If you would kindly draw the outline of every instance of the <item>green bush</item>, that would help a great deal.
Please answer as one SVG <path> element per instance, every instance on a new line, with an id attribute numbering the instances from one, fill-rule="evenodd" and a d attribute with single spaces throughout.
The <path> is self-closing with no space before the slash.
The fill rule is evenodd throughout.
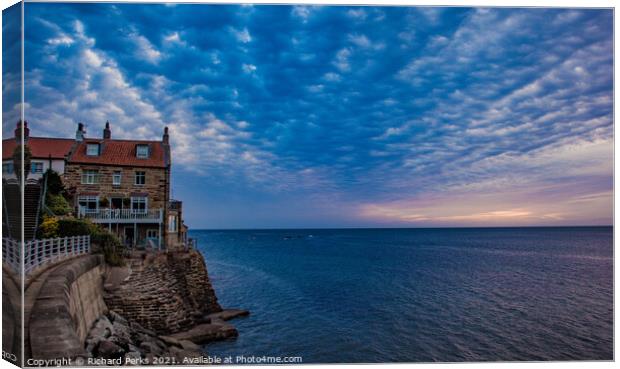
<path id="1" fill-rule="evenodd" d="M 93 223 L 89 221 L 81 219 L 70 218 L 58 219 L 58 231 L 59 237 L 65 237 L 87 235 L 91 235 L 91 237 L 99 232 L 99 227 Z"/>
<path id="2" fill-rule="evenodd" d="M 55 238 L 59 236 L 59 226 L 58 219 L 54 217 L 50 217 L 44 216 L 42 222 L 39 226 L 38 233 L 38 238 Z"/>
<path id="3" fill-rule="evenodd" d="M 48 169 L 43 176 L 43 181 L 47 180 L 47 193 L 54 195 L 59 195 L 64 193 L 64 186 L 61 178 L 59 174 L 52 169 Z"/>
<path id="4" fill-rule="evenodd" d="M 49 209 L 56 215 L 66 215 L 71 212 L 71 208 L 64 196 L 60 194 L 56 194 L 48 193 L 46 197 L 46 204 Z"/>
<path id="5" fill-rule="evenodd" d="M 58 231 L 59 237 L 63 237 L 83 235 L 91 235 L 91 243 L 99 247 L 93 249 L 94 252 L 99 252 L 103 254 L 106 261 L 109 265 L 116 266 L 122 266 L 125 264 L 124 257 L 124 248 L 117 236 L 95 224 L 87 220 L 71 218 L 58 219 Z"/>

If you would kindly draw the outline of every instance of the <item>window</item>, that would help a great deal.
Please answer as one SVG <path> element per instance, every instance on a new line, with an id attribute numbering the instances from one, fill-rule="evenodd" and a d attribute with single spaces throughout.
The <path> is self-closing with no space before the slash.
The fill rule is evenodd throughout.
<path id="1" fill-rule="evenodd" d="M 98 184 L 99 182 L 99 174 L 97 170 L 83 170 L 82 175 L 82 184 Z"/>
<path id="2" fill-rule="evenodd" d="M 147 197 L 131 197 L 131 208 L 133 213 L 139 214 L 143 214 L 147 212 Z"/>
<path id="3" fill-rule="evenodd" d="M 136 171 L 135 174 L 135 185 L 144 185 L 145 183 L 145 172 L 143 171 Z"/>
<path id="4" fill-rule="evenodd" d="M 177 232 L 177 216 L 175 215 L 169 215 L 168 218 L 168 231 L 171 232 Z"/>
<path id="5" fill-rule="evenodd" d="M 39 162 L 32 162 L 31 165 L 31 173 L 36 174 L 44 173 L 43 172 L 43 163 Z"/>
<path id="6" fill-rule="evenodd" d="M 87 144 L 87 155 L 90 156 L 98 156 L 100 153 L 100 145 L 97 143 L 91 143 Z"/>
<path id="7" fill-rule="evenodd" d="M 14 170 L 13 169 L 13 163 L 4 163 L 2 167 L 2 170 L 4 174 L 12 174 Z"/>
<path id="8" fill-rule="evenodd" d="M 121 184 L 121 171 L 114 171 L 113 174 L 113 185 L 116 186 L 120 186 Z"/>
<path id="9" fill-rule="evenodd" d="M 149 154 L 149 149 L 148 145 L 137 145 L 136 150 L 136 154 L 137 158 L 148 158 Z"/>
<path id="10" fill-rule="evenodd" d="M 97 211 L 98 209 L 98 196 L 80 196 L 79 195 L 78 200 L 79 209 L 81 213 L 92 213 Z"/>
<path id="11" fill-rule="evenodd" d="M 146 236 L 149 239 L 158 239 L 159 237 L 159 233 L 157 229 L 147 229 Z"/>

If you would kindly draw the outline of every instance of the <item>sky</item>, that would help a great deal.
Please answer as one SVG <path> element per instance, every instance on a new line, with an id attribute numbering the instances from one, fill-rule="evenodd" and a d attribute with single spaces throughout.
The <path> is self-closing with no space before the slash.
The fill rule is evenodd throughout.
<path id="1" fill-rule="evenodd" d="M 613 12 L 608 9 L 481 8 L 126 4 L 25 4 L 25 115 L 33 136 L 73 137 L 77 122 L 85 122 L 88 135 L 99 137 L 106 120 L 111 123 L 113 138 L 160 139 L 165 125 L 170 129 L 173 159 L 173 197 L 184 201 L 185 222 L 192 228 L 405 227 L 590 225 L 613 224 Z M 11 22 L 5 10 L 3 77 L 11 87 L 20 79 L 16 58 L 6 58 L 20 48 Z M 19 100 L 9 86 L 3 89 L 3 135 L 10 136 L 19 117 Z"/>

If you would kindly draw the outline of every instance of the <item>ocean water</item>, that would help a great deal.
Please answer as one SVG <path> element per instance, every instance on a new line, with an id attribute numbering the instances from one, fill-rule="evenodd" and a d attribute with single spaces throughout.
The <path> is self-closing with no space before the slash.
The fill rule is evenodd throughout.
<path id="1" fill-rule="evenodd" d="M 232 321 L 241 335 L 236 339 L 210 344 L 205 347 L 209 355 L 301 356 L 305 363 L 428 362 L 554 360 L 613 360 L 613 227 L 575 227 L 568 228 L 404 229 L 191 231 L 206 259 L 211 280 L 223 308 L 249 308 L 252 316 Z"/>

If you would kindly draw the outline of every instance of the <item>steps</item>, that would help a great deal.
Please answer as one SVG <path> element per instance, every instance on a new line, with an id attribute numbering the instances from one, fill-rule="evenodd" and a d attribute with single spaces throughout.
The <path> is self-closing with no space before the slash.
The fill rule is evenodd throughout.
<path id="1" fill-rule="evenodd" d="M 4 207 L 3 227 L 9 231 L 4 234 L 11 238 L 19 240 L 20 239 L 22 223 L 21 222 L 21 192 L 18 183 L 4 183 L 3 188 Z"/>
<path id="2" fill-rule="evenodd" d="M 39 184 L 27 183 L 25 187 L 24 202 L 24 236 L 25 240 L 31 240 L 35 238 L 38 224 L 41 190 L 41 186 Z"/>
<path id="3" fill-rule="evenodd" d="M 3 218 L 3 230 L 4 234 L 14 239 L 20 239 L 22 225 L 21 212 L 21 193 L 19 184 L 15 183 L 3 183 L 3 192 L 5 211 L 6 214 Z M 34 239 L 38 225 L 41 190 L 41 186 L 37 183 L 27 182 L 24 193 L 24 215 L 23 219 L 24 235 L 24 240 L 26 241 Z"/>

